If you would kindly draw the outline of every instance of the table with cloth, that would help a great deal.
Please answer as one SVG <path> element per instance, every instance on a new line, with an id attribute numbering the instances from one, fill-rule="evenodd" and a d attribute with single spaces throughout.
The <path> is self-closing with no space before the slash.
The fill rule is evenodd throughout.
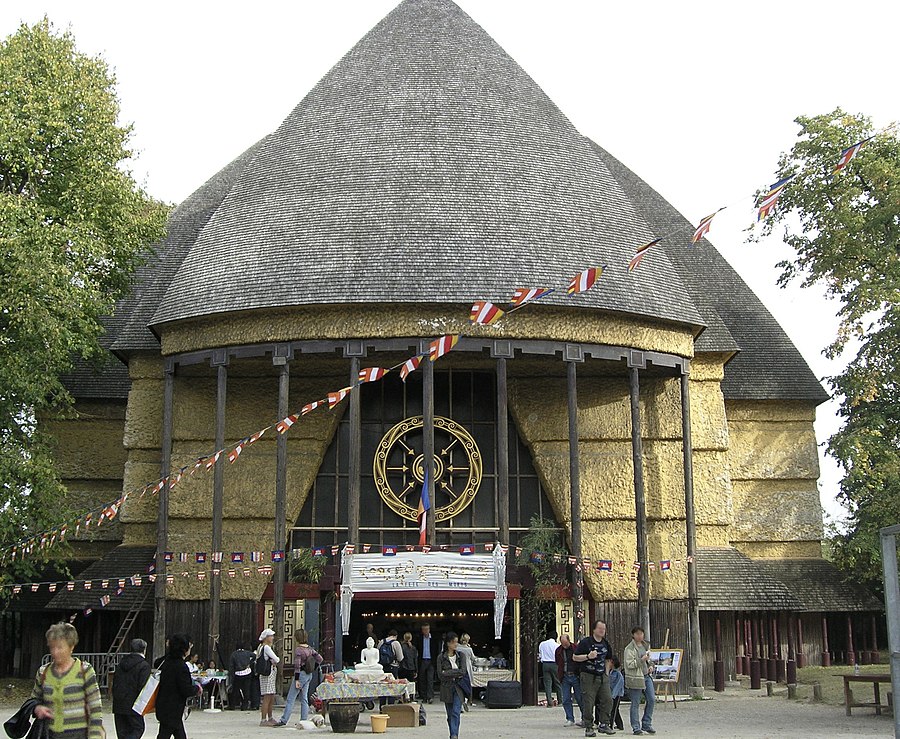
<path id="1" fill-rule="evenodd" d="M 473 687 L 485 688 L 488 682 L 493 680 L 498 681 L 510 681 L 514 680 L 514 671 L 509 669 L 488 669 L 480 671 L 476 669 L 472 675 L 472 683 Z"/>
<path id="2" fill-rule="evenodd" d="M 415 683 L 411 682 L 404 684 L 396 683 L 374 682 L 370 683 L 338 682 L 333 683 L 322 682 L 313 695 L 326 703 L 330 701 L 356 701 L 365 702 L 384 697 L 403 697 L 407 700 L 411 700 L 415 693 Z"/>

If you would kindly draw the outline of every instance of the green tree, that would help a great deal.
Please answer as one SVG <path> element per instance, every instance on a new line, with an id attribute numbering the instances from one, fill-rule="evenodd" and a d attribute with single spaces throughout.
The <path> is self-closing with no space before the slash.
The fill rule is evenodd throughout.
<path id="1" fill-rule="evenodd" d="M 782 285 L 799 278 L 804 286 L 819 284 L 840 301 L 838 336 L 824 351 L 829 358 L 855 351 L 844 372 L 828 380 L 840 402 L 841 430 L 828 440 L 827 451 L 841 464 L 844 474 L 838 495 L 848 511 L 848 529 L 834 536 L 834 560 L 863 582 L 879 587 L 881 574 L 878 528 L 900 522 L 900 367 L 896 361 L 900 348 L 900 144 L 893 129 L 876 132 L 867 116 L 848 114 L 839 109 L 824 115 L 796 118 L 800 130 L 795 146 L 779 158 L 778 177 L 797 174 L 782 194 L 777 213 L 767 221 L 762 233 L 770 233 L 779 225 L 784 226 L 786 243 L 796 251 L 794 259 L 780 263 Z M 833 173 L 843 149 L 870 139 L 843 171 Z"/>
<path id="2" fill-rule="evenodd" d="M 65 509 L 63 491 L 54 468 L 49 442 L 37 421 L 69 412 L 73 402 L 59 378 L 79 359 L 98 361 L 106 354 L 101 346 L 102 317 L 111 314 L 116 301 L 127 292 L 133 271 L 152 244 L 164 235 L 167 207 L 153 200 L 136 185 L 127 167 L 131 127 L 120 125 L 114 78 L 103 60 L 80 54 L 70 33 L 56 33 L 47 18 L 33 26 L 24 25 L 0 44 L 0 509 L 0 547 L 54 524 Z"/>

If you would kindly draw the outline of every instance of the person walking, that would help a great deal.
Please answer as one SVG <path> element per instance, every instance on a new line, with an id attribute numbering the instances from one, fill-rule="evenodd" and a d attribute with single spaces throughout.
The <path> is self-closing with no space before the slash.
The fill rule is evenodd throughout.
<path id="1" fill-rule="evenodd" d="M 601 717 L 606 717 L 606 721 L 600 722 L 597 728 L 602 734 L 611 735 L 615 733 L 609 726 L 608 721 L 612 706 L 612 701 L 608 678 L 606 674 L 606 659 L 612 655 L 612 650 L 606 638 L 606 623 L 599 619 L 592 625 L 592 633 L 580 641 L 574 652 L 573 658 L 580 666 L 580 674 L 582 693 L 585 736 L 595 737 L 594 722 L 595 706 L 599 701 Z"/>
<path id="2" fill-rule="evenodd" d="M 625 675 L 625 687 L 631 703 L 630 710 L 630 722 L 634 735 L 657 733 L 652 726 L 652 720 L 655 703 L 655 691 L 650 672 L 650 658 L 649 645 L 644 640 L 644 631 L 642 627 L 637 626 L 632 629 L 632 640 L 625 648 L 623 652 Z M 639 720 L 640 702 L 643 694 L 645 704 L 643 715 Z"/>
<path id="3" fill-rule="evenodd" d="M 556 650 L 559 646 L 557 640 L 558 634 L 554 629 L 547 633 L 547 638 L 539 644 L 538 651 L 541 668 L 547 708 L 551 708 L 560 704 L 562 700 L 559 682 L 557 678 Z"/>
<path id="4" fill-rule="evenodd" d="M 79 638 L 77 631 L 70 623 L 58 623 L 51 626 L 46 633 L 46 640 L 52 660 L 37 671 L 31 697 L 40 703 L 33 710 L 34 717 L 39 720 L 46 721 L 50 739 L 101 739 L 104 735 L 100 692 L 95 672 L 91 665 L 71 656 Z"/>
<path id="5" fill-rule="evenodd" d="M 192 647 L 190 637 L 185 634 L 174 634 L 169 637 L 167 654 L 160 668 L 160 678 L 155 707 L 155 712 L 159 725 L 157 739 L 187 739 L 183 721 L 184 708 L 188 698 L 199 695 L 201 688 L 192 681 L 190 672 L 186 662 Z"/>
<path id="6" fill-rule="evenodd" d="M 467 674 L 466 657 L 458 651 L 458 636 L 453 632 L 448 632 L 445 636 L 445 651 L 441 653 L 437 661 L 437 673 L 440 684 L 440 699 L 445 705 L 450 736 L 450 739 L 458 739 L 459 733 L 462 701 L 466 697 L 460 684 L 461 678 Z"/>
<path id="7" fill-rule="evenodd" d="M 584 726 L 584 714 L 582 708 L 582 694 L 578 666 L 574 659 L 575 647 L 566 633 L 560 637 L 560 644 L 555 653 L 555 660 L 557 668 L 557 676 L 560 683 L 562 695 L 562 703 L 566 717 L 565 726 L 575 726 L 575 719 L 573 701 L 573 695 L 581 716 L 580 726 Z"/>
<path id="8" fill-rule="evenodd" d="M 459 644 L 456 650 L 465 656 L 470 694 L 472 693 L 474 682 L 474 652 L 470 644 L 470 634 L 464 633 L 459 636 Z M 467 713 L 472 703 L 471 698 L 464 696 L 463 701 L 463 708 Z"/>
<path id="9" fill-rule="evenodd" d="M 436 660 L 439 652 L 437 639 L 431 633 L 430 624 L 425 623 L 421 625 L 421 632 L 416 645 L 419 656 L 418 678 L 417 691 L 420 699 L 429 704 L 433 702 L 434 691 L 435 669 Z"/>
<path id="10" fill-rule="evenodd" d="M 267 628 L 261 632 L 258 640 L 259 646 L 255 653 L 255 658 L 258 662 L 262 656 L 264 662 L 268 664 L 268 674 L 259 674 L 258 678 L 261 698 L 260 703 L 261 720 L 259 725 L 272 727 L 277 723 L 273 717 L 277 675 L 276 665 L 280 662 L 272 648 L 275 632 Z"/>
<path id="11" fill-rule="evenodd" d="M 289 722 L 295 700 L 300 696 L 300 721 L 307 721 L 309 710 L 309 698 L 308 693 L 310 684 L 316 671 L 323 660 L 322 656 L 308 644 L 308 635 L 305 629 L 296 629 L 294 636 L 294 640 L 297 645 L 294 650 L 294 678 L 291 684 L 282 716 L 273 726 L 278 727 L 284 727 Z"/>
<path id="12" fill-rule="evenodd" d="M 231 695 L 231 706 L 235 709 L 239 708 L 244 711 L 250 710 L 252 698 L 251 684 L 252 680 L 252 667 L 255 657 L 253 652 L 247 649 L 245 643 L 239 642 L 230 657 L 229 664 L 229 671 L 231 675 L 232 690 Z"/>
<path id="13" fill-rule="evenodd" d="M 411 632 L 404 632 L 401 647 L 403 656 L 398 673 L 399 677 L 414 683 L 417 677 L 418 663 L 419 652 L 413 642 L 413 638 Z"/>
<path id="14" fill-rule="evenodd" d="M 134 703 L 144 687 L 151 673 L 151 667 L 145 658 L 147 643 L 141 639 L 132 639 L 130 646 L 130 652 L 121 659 L 114 673 L 112 689 L 112 709 L 114 716 L 117 739 L 141 739 L 145 730 L 144 716 L 132 710 Z"/>
<path id="15" fill-rule="evenodd" d="M 613 701 L 611 712 L 609 719 L 609 725 L 618 730 L 623 730 L 624 726 L 619 710 L 621 699 L 624 695 L 625 688 L 624 677 L 619 659 L 615 657 L 612 657 L 607 660 L 607 673 L 609 677 L 610 690 Z"/>

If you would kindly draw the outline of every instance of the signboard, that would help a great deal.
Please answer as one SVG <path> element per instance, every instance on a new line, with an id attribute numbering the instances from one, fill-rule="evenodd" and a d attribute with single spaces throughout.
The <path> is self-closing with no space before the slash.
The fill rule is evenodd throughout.
<path id="1" fill-rule="evenodd" d="M 482 555 L 456 552 L 400 552 L 393 548 L 390 557 L 383 554 L 353 554 L 349 546 L 345 546 L 342 554 L 341 613 L 343 635 L 349 634 L 350 614 L 354 594 L 364 592 L 395 593 L 399 591 L 433 591 L 438 590 L 480 592 L 488 592 L 494 595 L 494 616 L 495 638 L 500 638 L 503 624 L 503 615 L 507 600 L 506 573 L 506 550 L 499 545 L 494 546 L 493 554 Z"/>
<path id="2" fill-rule="evenodd" d="M 652 676 L 654 681 L 663 682 L 677 682 L 680 671 L 683 650 L 677 649 L 662 648 L 658 650 L 650 650 L 650 664 L 653 670 Z"/>

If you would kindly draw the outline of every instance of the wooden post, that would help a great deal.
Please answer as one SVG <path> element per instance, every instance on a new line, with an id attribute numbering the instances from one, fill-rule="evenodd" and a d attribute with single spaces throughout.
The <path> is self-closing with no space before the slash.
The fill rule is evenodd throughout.
<path id="1" fill-rule="evenodd" d="M 223 453 L 217 457 L 214 468 L 212 511 L 212 538 L 211 549 L 213 553 L 222 551 L 222 542 L 224 495 L 224 467 L 227 456 Z M 216 452 L 224 448 L 225 425 L 225 412 L 227 388 L 227 353 L 223 350 L 211 361 L 217 370 L 216 419 L 216 435 L 215 446 Z M 210 577 L 210 613 L 208 650 L 207 655 L 222 660 L 217 653 L 217 645 L 219 637 L 220 615 L 221 575 Z"/>
<path id="2" fill-rule="evenodd" d="M 846 617 L 847 627 L 847 664 L 851 665 L 855 665 L 857 661 L 856 657 L 855 648 L 853 637 L 853 627 L 852 616 L 848 614 Z"/>
<path id="3" fill-rule="evenodd" d="M 359 545 L 360 500 L 361 480 L 360 476 L 361 466 L 361 416 L 359 374 L 360 368 L 360 362 L 358 356 L 352 356 L 350 363 L 350 381 L 349 386 L 353 388 L 350 394 L 349 418 L 350 424 L 349 435 L 348 484 L 348 542 Z"/>
<path id="4" fill-rule="evenodd" d="M 715 650 L 714 673 L 714 690 L 717 692 L 724 692 L 725 688 L 725 672 L 722 651 L 722 641 L 720 612 L 717 611 L 715 619 Z"/>
<path id="5" fill-rule="evenodd" d="M 752 633 L 751 628 L 752 630 L 751 622 L 752 614 L 745 612 L 744 615 L 744 641 L 745 645 L 744 660 L 744 674 L 750 677 L 751 671 L 752 647 L 752 641 L 751 637 Z"/>
<path id="6" fill-rule="evenodd" d="M 768 666 L 767 679 L 777 683 L 777 670 L 776 639 L 775 614 L 767 611 L 766 615 L 768 630 Z"/>
<path id="7" fill-rule="evenodd" d="M 859 654 L 859 660 L 861 665 L 867 665 L 871 663 L 871 635 L 864 618 L 861 623 L 862 639 L 862 648 Z"/>
<path id="8" fill-rule="evenodd" d="M 872 664 L 880 664 L 880 653 L 878 648 L 877 631 L 877 622 L 876 615 L 872 613 L 871 618 L 872 649 L 870 659 Z"/>
<path id="9" fill-rule="evenodd" d="M 738 675 L 743 674 L 743 641 L 742 634 L 743 626 L 740 612 L 735 612 L 735 677 Z"/>
<path id="10" fill-rule="evenodd" d="M 803 629 L 802 614 L 797 616 L 797 667 L 802 668 L 806 666 L 807 660 L 805 653 L 805 648 L 803 634 Z"/>
<path id="11" fill-rule="evenodd" d="M 822 666 L 826 667 L 831 666 L 832 663 L 829 645 L 828 632 L 827 615 L 823 613 L 822 618 L 823 649 L 822 656 Z"/>
<path id="12" fill-rule="evenodd" d="M 784 654 L 782 648 L 782 639 L 781 616 L 780 612 L 773 613 L 773 624 L 775 648 L 776 666 L 776 682 L 785 682 L 785 674 L 786 662 L 784 658 Z"/>
<path id="13" fill-rule="evenodd" d="M 638 572 L 638 621 L 645 630 L 645 639 L 652 644 L 649 613 L 649 576 L 645 495 L 642 455 L 641 421 L 639 399 L 640 388 L 638 368 L 634 366 L 629 366 L 632 448 L 635 500 L 636 528 Z"/>
<path id="14" fill-rule="evenodd" d="M 165 654 L 165 640 L 167 636 L 166 599 L 166 570 L 165 553 L 168 548 L 168 516 L 170 485 L 168 476 L 170 472 L 173 432 L 173 407 L 175 363 L 169 358 L 165 359 L 160 475 L 164 483 L 158 494 L 157 541 L 154 594 L 153 661 Z"/>
<path id="15" fill-rule="evenodd" d="M 437 505 L 435 498 L 434 459 L 434 364 L 427 355 L 422 362 L 423 370 L 423 470 L 428 470 L 428 491 L 431 508 L 427 517 L 426 530 L 427 542 L 431 545 L 437 544 L 436 540 L 435 521 L 434 511 Z"/>
<path id="16" fill-rule="evenodd" d="M 788 638 L 788 650 L 786 670 L 786 683 L 789 685 L 797 685 L 797 664 L 794 640 L 795 632 L 793 620 L 795 615 L 788 613 L 788 626 L 787 630 Z"/>
<path id="17" fill-rule="evenodd" d="M 497 407 L 497 494 L 499 537 L 500 542 L 506 545 L 510 545 L 510 513 L 509 490 L 509 434 L 507 372 L 507 356 L 498 356 L 496 361 Z"/>
<path id="18" fill-rule="evenodd" d="M 703 698 L 703 666 L 698 589 L 696 565 L 696 528 L 694 504 L 690 394 L 689 379 L 689 366 L 687 360 L 683 360 L 682 371 L 680 379 L 682 419 L 683 473 L 686 523 L 686 545 L 688 581 L 689 637 L 688 647 L 691 673 L 691 697 L 695 699 Z M 722 668 L 724 690 L 724 662 Z"/>
<path id="19" fill-rule="evenodd" d="M 751 617 L 752 621 L 752 628 L 750 637 L 751 645 L 750 678 L 751 678 L 750 687 L 755 690 L 759 690 L 761 686 L 760 669 L 759 615 L 754 613 Z"/>
<path id="20" fill-rule="evenodd" d="M 286 551 L 286 492 L 287 470 L 287 434 L 277 434 L 276 445 L 275 529 L 274 534 L 274 550 L 279 551 Z M 285 595 L 285 561 L 274 563 L 274 622 L 273 629 L 276 633 L 276 649 L 282 658 L 277 667 L 277 684 L 280 692 L 284 667 L 286 662 L 284 613 Z M 277 347 L 273 359 L 273 364 L 279 368 L 279 385 L 277 407 L 277 419 L 283 419 L 288 415 L 289 389 L 289 347 Z"/>
<path id="21" fill-rule="evenodd" d="M 581 511 L 580 486 L 580 464 L 577 399 L 576 361 L 567 361 L 567 390 L 570 491 L 571 541 L 571 551 L 577 562 L 572 568 L 573 602 L 573 631 L 576 638 L 583 634 L 583 577 Z"/>

